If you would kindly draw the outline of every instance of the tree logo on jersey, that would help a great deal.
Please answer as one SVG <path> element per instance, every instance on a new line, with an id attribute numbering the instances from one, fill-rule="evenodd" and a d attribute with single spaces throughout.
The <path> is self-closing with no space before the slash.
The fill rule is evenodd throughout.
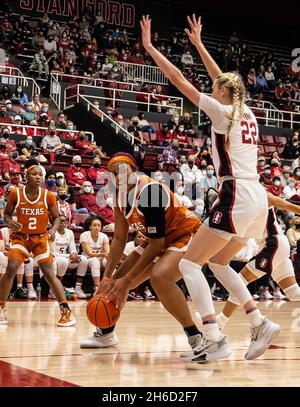
<path id="1" fill-rule="evenodd" d="M 216 213 L 214 214 L 212 222 L 215 224 L 220 224 L 222 219 L 223 215 L 221 212 L 217 211 L 218 212 L 214 212 Z"/>
<path id="2" fill-rule="evenodd" d="M 260 268 L 264 269 L 266 268 L 268 264 L 268 260 L 266 258 L 262 258 L 264 259 L 261 259 L 260 264 L 259 263 Z"/>

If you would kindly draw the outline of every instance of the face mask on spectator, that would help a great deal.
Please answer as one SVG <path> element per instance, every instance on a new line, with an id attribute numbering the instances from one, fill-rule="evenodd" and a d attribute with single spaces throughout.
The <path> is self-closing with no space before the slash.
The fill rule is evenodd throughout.
<path id="1" fill-rule="evenodd" d="M 89 194 L 91 193 L 91 187 L 87 186 L 83 188 L 84 193 Z"/>
<path id="2" fill-rule="evenodd" d="M 64 201 L 68 199 L 68 195 L 66 194 L 59 194 L 59 199 L 60 199 Z"/>
<path id="3" fill-rule="evenodd" d="M 274 183 L 275 186 L 280 186 L 281 184 L 282 183 L 278 180 L 274 181 Z"/>
<path id="4" fill-rule="evenodd" d="M 74 165 L 76 168 L 80 168 L 81 167 L 81 163 L 80 162 L 76 162 L 75 164 L 74 162 Z"/>
<path id="5" fill-rule="evenodd" d="M 70 73 L 74 73 L 74 68 L 71 68 L 70 71 Z"/>
<path id="6" fill-rule="evenodd" d="M 188 160 L 188 164 L 191 168 L 194 164 L 194 161 L 192 160 Z"/>
<path id="7" fill-rule="evenodd" d="M 18 93 L 21 93 L 22 91 L 22 87 L 18 87 L 17 90 Z"/>
<path id="8" fill-rule="evenodd" d="M 295 184 L 292 182 L 290 182 L 289 185 L 291 188 L 294 188 Z"/>
<path id="9" fill-rule="evenodd" d="M 265 161 L 264 160 L 260 160 L 262 161 L 259 161 L 259 166 L 262 167 L 265 165 Z"/>
<path id="10" fill-rule="evenodd" d="M 268 169 L 263 172 L 267 175 L 270 175 L 271 171 Z"/>
<path id="11" fill-rule="evenodd" d="M 29 105 L 27 107 L 26 105 L 26 110 L 30 112 L 32 111 L 32 107 L 33 106 Z"/>
<path id="12" fill-rule="evenodd" d="M 11 157 L 14 159 L 16 159 L 18 156 L 18 152 L 13 152 Z"/>
<path id="13" fill-rule="evenodd" d="M 56 185 L 59 186 L 63 186 L 65 183 L 65 179 L 61 177 L 60 176 L 57 180 L 56 178 Z"/>
<path id="14" fill-rule="evenodd" d="M 6 111 L 1 110 L 3 111 L 1 111 L 1 116 L 5 117 L 7 115 Z"/>
<path id="15" fill-rule="evenodd" d="M 211 140 L 207 140 L 206 143 L 206 145 L 211 146 Z"/>
<path id="16" fill-rule="evenodd" d="M 49 132 L 50 136 L 55 136 L 55 131 L 51 131 Z"/>
<path id="17" fill-rule="evenodd" d="M 56 180 L 54 179 L 50 179 L 52 180 L 48 180 L 47 183 L 49 187 L 52 187 L 56 185 Z"/>
<path id="18" fill-rule="evenodd" d="M 294 217 L 294 213 L 289 212 L 288 214 L 287 212 L 287 216 L 290 218 L 293 218 Z"/>
<path id="19" fill-rule="evenodd" d="M 138 125 L 138 121 L 133 121 L 133 125 L 136 126 Z"/>
<path id="20" fill-rule="evenodd" d="M 26 140 L 26 144 L 31 145 L 33 144 L 33 140 Z"/>
<path id="21" fill-rule="evenodd" d="M 208 169 L 207 174 L 209 177 L 213 176 L 214 171 L 213 170 L 209 170 Z"/>
<path id="22" fill-rule="evenodd" d="M 3 134 L 3 138 L 7 138 L 5 139 L 9 138 L 9 132 L 3 132 L 2 136 Z"/>
<path id="23" fill-rule="evenodd" d="M 178 130 L 181 134 L 184 130 L 184 128 L 179 128 Z"/>
<path id="24" fill-rule="evenodd" d="M 81 141 L 84 141 L 85 140 L 85 136 L 79 136 L 79 138 L 77 138 Z"/>
<path id="25" fill-rule="evenodd" d="M 300 171 L 297 171 L 296 174 L 297 177 L 300 177 Z"/>
<path id="26" fill-rule="evenodd" d="M 42 108 L 42 112 L 45 113 L 49 112 L 48 111 L 48 108 L 44 108 L 46 107 Z"/>
<path id="27" fill-rule="evenodd" d="M 7 109 L 11 110 L 12 108 L 12 103 L 11 105 L 10 103 L 6 105 Z"/>
<path id="28" fill-rule="evenodd" d="M 113 206 L 113 198 L 112 197 L 108 197 L 106 200 L 106 203 L 108 207 L 112 208 Z"/>
<path id="29" fill-rule="evenodd" d="M 101 163 L 97 162 L 93 164 L 94 168 L 98 169 L 99 167 L 100 169 L 100 164 Z"/>
<path id="30" fill-rule="evenodd" d="M 176 191 L 179 195 L 182 195 L 184 192 L 184 187 L 180 186 L 179 186 Z"/>
<path id="31" fill-rule="evenodd" d="M 67 128 L 69 130 L 73 130 L 73 125 L 68 125 Z"/>

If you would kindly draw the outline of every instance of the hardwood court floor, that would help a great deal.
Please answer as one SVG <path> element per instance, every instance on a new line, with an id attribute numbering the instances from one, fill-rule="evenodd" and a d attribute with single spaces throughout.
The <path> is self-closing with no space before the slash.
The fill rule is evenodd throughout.
<path id="1" fill-rule="evenodd" d="M 9 326 L 0 328 L 0 387 L 13 386 L 145 386 L 198 386 L 300 386 L 300 303 L 278 302 L 259 303 L 260 309 L 272 319 L 281 324 L 282 330 L 273 347 L 266 352 L 264 356 L 254 361 L 245 361 L 244 356 L 249 340 L 249 330 L 243 313 L 239 309 L 230 322 L 225 332 L 234 352 L 229 360 L 200 365 L 186 365 L 180 358 L 180 352 L 188 350 L 186 338 L 176 321 L 172 319 L 159 303 L 151 302 L 132 302 L 127 304 L 120 319 L 117 331 L 120 343 L 115 347 L 104 349 L 79 349 L 79 340 L 90 335 L 94 330 L 85 317 L 86 301 L 78 301 L 72 304 L 78 323 L 74 328 L 59 328 L 55 326 L 58 308 L 55 301 L 29 302 L 12 302 L 8 304 Z M 220 310 L 224 303 L 216 303 L 216 309 Z"/>

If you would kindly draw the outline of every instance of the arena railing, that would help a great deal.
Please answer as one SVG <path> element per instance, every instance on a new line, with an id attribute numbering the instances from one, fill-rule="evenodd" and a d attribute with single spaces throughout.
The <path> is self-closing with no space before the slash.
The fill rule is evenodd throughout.
<path id="1" fill-rule="evenodd" d="M 115 108 L 118 102 L 130 105 L 136 110 L 138 110 L 137 105 L 141 106 L 142 105 L 146 107 L 146 111 L 149 112 L 152 106 L 158 113 L 158 108 L 167 109 L 169 114 L 174 114 L 176 111 L 181 117 L 183 113 L 183 98 L 179 97 L 174 97 L 166 95 L 155 95 L 169 99 L 169 103 L 159 104 L 150 102 L 152 94 L 143 92 L 125 90 L 121 89 L 105 88 L 106 87 L 98 88 L 98 90 L 108 91 L 112 92 L 112 97 L 103 96 L 95 93 L 95 86 L 78 84 L 66 88 L 64 92 L 64 109 L 66 109 L 74 106 L 74 104 L 79 102 L 79 96 L 82 95 L 102 101 L 109 101 L 111 106 Z M 138 101 L 136 98 L 137 95 L 146 95 L 148 100 L 145 102 Z M 134 101 L 128 97 L 126 100 L 126 95 L 134 97 Z M 121 93 L 120 97 L 116 93 Z M 180 106 L 175 105 L 179 102 Z M 91 90 L 91 94 L 87 93 Z"/>
<path id="2" fill-rule="evenodd" d="M 33 136 L 42 137 L 44 136 L 42 135 L 37 134 L 38 129 L 39 130 L 44 131 L 48 130 L 48 127 L 36 126 L 24 125 L 22 124 L 20 125 L 8 123 L 2 123 L 0 120 L 0 128 L 8 128 L 10 131 L 10 133 L 14 134 L 14 133 L 13 129 L 16 127 L 20 128 L 31 129 L 33 130 Z M 58 133 L 62 132 L 67 133 L 73 133 L 77 134 L 81 131 L 79 130 L 73 130 L 71 131 L 67 129 L 56 128 L 56 132 Z M 94 141 L 94 135 L 92 132 L 86 131 L 85 130 L 85 134 L 88 136 L 89 140 Z M 71 140 L 73 139 L 68 139 Z"/>
<path id="3" fill-rule="evenodd" d="M 63 83 L 68 84 L 68 81 L 72 80 L 77 81 L 82 81 L 84 80 L 89 82 L 90 86 L 101 88 L 106 84 L 113 83 L 111 82 L 116 82 L 118 86 L 127 86 L 130 90 L 134 90 L 135 86 L 139 86 L 137 82 L 128 82 L 114 81 L 106 79 L 75 75 L 66 74 L 58 72 L 51 72 L 50 77 L 50 97 L 54 103 L 57 107 L 59 109 L 63 108 L 61 102 L 62 104 L 61 96 L 63 92 Z"/>
<path id="4" fill-rule="evenodd" d="M 168 78 L 164 74 L 159 67 L 150 65 L 136 64 L 127 62 L 117 61 L 116 65 L 122 68 L 129 75 L 135 80 L 139 82 L 154 83 L 154 84 L 167 85 L 169 84 Z"/>
<path id="5" fill-rule="evenodd" d="M 15 75 L 12 75 L 0 73 L 1 84 L 4 85 L 13 86 L 17 86 L 19 85 L 25 88 L 31 87 L 31 93 L 30 97 L 33 98 L 35 94 L 41 94 L 41 91 L 39 86 L 33 78 Z"/>
<path id="6" fill-rule="evenodd" d="M 0 75 L 8 75 L 12 76 L 25 77 L 21 70 L 19 68 L 15 67 L 8 66 L 4 64 L 0 63 Z"/>
<path id="7" fill-rule="evenodd" d="M 134 140 L 140 141 L 139 139 L 134 136 L 121 126 L 117 123 L 100 108 L 96 106 L 89 100 L 84 96 L 83 95 L 79 95 L 79 104 L 80 102 L 86 105 L 88 111 L 91 111 L 98 116 L 102 123 L 103 123 L 105 119 L 106 121 L 111 124 L 109 125 L 114 128 L 118 135 L 120 135 L 125 138 L 125 140 L 130 142 L 131 146 L 132 145 L 134 144 Z"/>

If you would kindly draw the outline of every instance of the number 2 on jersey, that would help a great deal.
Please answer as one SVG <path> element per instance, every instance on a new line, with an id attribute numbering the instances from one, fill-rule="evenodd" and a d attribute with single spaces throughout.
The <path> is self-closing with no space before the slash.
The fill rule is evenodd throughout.
<path id="1" fill-rule="evenodd" d="M 37 218 L 29 218 L 28 228 L 31 230 L 35 230 L 37 225 Z"/>
<path id="2" fill-rule="evenodd" d="M 242 121 L 241 123 L 242 129 L 243 127 L 242 134 L 242 142 L 245 144 L 252 144 L 257 145 L 258 136 L 257 131 L 256 124 L 253 122 Z"/>

